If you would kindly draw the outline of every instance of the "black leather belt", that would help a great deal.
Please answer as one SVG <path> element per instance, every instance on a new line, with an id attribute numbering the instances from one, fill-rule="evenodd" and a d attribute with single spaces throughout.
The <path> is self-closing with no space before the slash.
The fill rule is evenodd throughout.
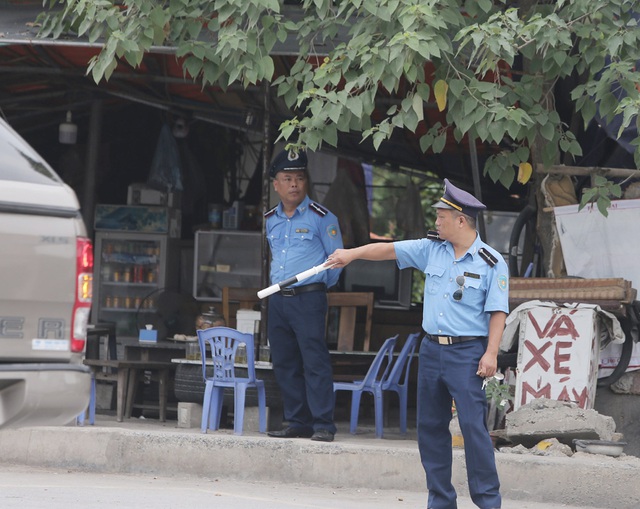
<path id="1" fill-rule="evenodd" d="M 325 283 L 311 283 L 313 284 L 304 285 L 293 287 L 289 287 L 281 289 L 280 292 L 284 297 L 289 297 L 297 295 L 308 292 L 317 291 L 321 291 L 326 292 L 327 287 Z"/>
<path id="2" fill-rule="evenodd" d="M 485 336 L 451 336 L 433 335 L 425 333 L 426 337 L 431 341 L 435 342 L 442 345 L 448 345 L 460 343 L 480 339 L 485 339 Z"/>

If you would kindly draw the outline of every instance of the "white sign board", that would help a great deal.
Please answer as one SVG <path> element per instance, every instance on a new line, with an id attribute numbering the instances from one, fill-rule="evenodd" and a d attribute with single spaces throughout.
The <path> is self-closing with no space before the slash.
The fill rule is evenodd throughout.
<path id="1" fill-rule="evenodd" d="M 541 398 L 575 402 L 583 409 L 593 409 L 596 390 L 599 355 L 598 324 L 595 311 L 588 309 L 572 309 L 555 307 L 536 307 L 528 310 L 521 318 L 517 368 L 515 409 L 536 399 Z"/>
<path id="2" fill-rule="evenodd" d="M 640 289 L 640 266 L 635 255 L 640 252 L 640 199 L 612 201 L 607 217 L 603 216 L 595 206 L 589 205 L 578 211 L 579 205 L 571 205 L 554 208 L 555 220 L 568 275 L 589 278 L 623 278 L 632 282 L 633 288 Z"/>

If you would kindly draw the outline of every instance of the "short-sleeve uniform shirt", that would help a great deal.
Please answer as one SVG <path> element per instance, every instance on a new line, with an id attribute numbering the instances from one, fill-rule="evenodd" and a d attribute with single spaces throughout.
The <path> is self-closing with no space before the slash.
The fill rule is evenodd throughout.
<path id="1" fill-rule="evenodd" d="M 496 311 L 509 312 L 508 301 L 508 267 L 502 256 L 478 237 L 469 249 L 461 258 L 456 260 L 453 247 L 449 242 L 425 239 L 398 241 L 394 245 L 399 268 L 413 267 L 425 273 L 424 306 L 422 327 L 428 333 L 434 335 L 467 336 L 488 336 L 490 313 Z M 482 249 L 488 251 L 497 262 L 493 267 L 478 253 Z M 453 297 L 454 291 L 462 289 L 462 298 L 456 301 Z M 464 284 L 461 289 L 456 282 L 457 276 L 464 276 Z"/>
<path id="2" fill-rule="evenodd" d="M 325 208 L 310 200 L 308 195 L 297 208 L 292 217 L 288 217 L 283 211 L 281 203 L 265 214 L 266 220 L 266 235 L 270 246 L 272 257 L 270 276 L 271 284 L 275 284 L 320 264 L 324 263 L 329 255 L 337 249 L 344 247 L 337 217 Z M 341 270 L 326 270 L 303 281 L 298 284 L 326 283 L 329 288 L 336 284 L 340 274 Z"/>

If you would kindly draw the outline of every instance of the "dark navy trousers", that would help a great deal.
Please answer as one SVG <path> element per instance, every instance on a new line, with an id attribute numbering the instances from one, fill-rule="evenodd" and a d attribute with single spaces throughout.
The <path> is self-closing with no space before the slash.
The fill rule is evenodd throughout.
<path id="1" fill-rule="evenodd" d="M 486 425 L 487 407 L 486 395 L 482 387 L 483 379 L 476 374 L 479 361 L 486 349 L 487 341 L 481 339 L 450 345 L 440 345 L 424 337 L 419 352 L 418 395 L 418 445 L 427 480 L 429 509 L 457 509 L 457 496 L 451 481 L 452 471 L 452 438 L 448 427 L 452 418 L 452 400 L 454 400 L 463 437 L 469 489 L 472 501 L 481 509 L 501 508 L 500 486 L 495 463 L 494 448 Z"/>
<path id="2" fill-rule="evenodd" d="M 268 315 L 268 338 L 270 344 L 274 373 L 282 394 L 285 420 L 292 426 L 310 428 L 314 430 L 325 429 L 335 434 L 333 377 L 330 356 L 325 338 L 327 299 L 325 291 L 314 291 L 292 296 L 283 296 L 279 292 L 270 297 Z"/>

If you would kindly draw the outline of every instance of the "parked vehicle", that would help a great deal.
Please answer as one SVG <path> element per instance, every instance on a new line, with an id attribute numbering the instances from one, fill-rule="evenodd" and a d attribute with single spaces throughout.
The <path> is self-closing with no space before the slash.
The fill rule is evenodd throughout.
<path id="1" fill-rule="evenodd" d="M 0 426 L 52 425 L 69 423 L 88 406 L 90 385 L 90 371 L 82 364 L 92 295 L 93 265 L 93 246 L 87 236 L 76 195 L 51 168 L 7 123 L 0 119 Z"/>

